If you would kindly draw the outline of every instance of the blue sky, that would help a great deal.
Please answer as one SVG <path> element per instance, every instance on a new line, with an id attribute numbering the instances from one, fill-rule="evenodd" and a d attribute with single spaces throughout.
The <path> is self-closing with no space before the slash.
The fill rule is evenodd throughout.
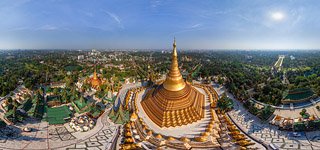
<path id="1" fill-rule="evenodd" d="M 177 44 L 179 49 L 316 49 L 320 48 L 320 0 L 314 0 L 191 0 L 104 0 L 6 0 L 0 0 L 0 49 L 13 49 L 17 48 L 26 49 L 56 48 L 79 49 L 102 48 L 134 48 L 139 49 L 156 48 L 171 48 L 173 36 L 177 37 Z"/>

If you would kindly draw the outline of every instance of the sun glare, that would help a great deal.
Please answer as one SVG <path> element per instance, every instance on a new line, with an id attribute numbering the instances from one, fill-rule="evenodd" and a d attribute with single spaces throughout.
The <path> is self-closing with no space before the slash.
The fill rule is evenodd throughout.
<path id="1" fill-rule="evenodd" d="M 271 14 L 272 19 L 276 21 L 280 21 L 283 20 L 285 16 L 284 15 L 282 12 L 275 12 Z"/>

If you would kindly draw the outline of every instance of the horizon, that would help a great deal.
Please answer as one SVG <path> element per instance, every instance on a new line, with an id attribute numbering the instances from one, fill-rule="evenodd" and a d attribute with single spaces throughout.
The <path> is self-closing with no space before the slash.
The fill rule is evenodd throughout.
<path id="1" fill-rule="evenodd" d="M 169 48 L 165 49 L 158 49 L 154 48 L 144 49 L 135 48 L 125 49 L 113 49 L 107 48 L 97 49 L 93 48 L 89 49 L 67 49 L 63 48 L 55 49 L 46 48 L 44 49 L 0 49 L 0 51 L 48 51 L 81 51 L 91 51 L 94 49 L 100 51 L 120 51 L 118 52 L 125 51 L 166 51 L 172 52 L 172 47 L 170 50 Z M 309 51 L 307 52 L 314 51 L 320 51 L 320 47 L 319 49 L 178 49 L 177 47 L 177 51 L 179 52 L 190 51 L 249 51 L 256 52 L 254 51 L 269 52 L 286 52 L 305 51 Z"/>
<path id="2" fill-rule="evenodd" d="M 0 24 L 0 49 L 126 49 L 171 49 L 173 37 L 177 37 L 177 48 L 183 50 L 262 50 L 320 50 L 320 45 L 317 41 L 320 34 L 320 10 L 315 6 L 320 5 L 320 1 L 313 0 L 309 1 L 302 0 L 282 1 L 272 0 L 250 1 L 246 0 L 212 1 L 187 1 L 181 2 L 168 0 L 164 1 L 157 0 L 133 2 L 110 0 L 112 1 L 89 1 L 81 0 L 74 2 L 57 0 L 43 1 L 29 0 L 13 1 L 5 0 L 0 2 L 0 17 L 4 20 Z"/>

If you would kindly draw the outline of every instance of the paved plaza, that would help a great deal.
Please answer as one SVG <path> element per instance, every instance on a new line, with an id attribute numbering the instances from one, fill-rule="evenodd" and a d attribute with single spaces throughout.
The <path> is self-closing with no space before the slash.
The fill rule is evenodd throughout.
<path id="1" fill-rule="evenodd" d="M 259 141 L 262 141 L 268 145 L 272 143 L 281 149 L 320 149 L 318 145 L 311 144 L 309 140 L 306 135 L 301 134 L 303 135 L 301 137 L 297 137 L 289 136 L 290 132 L 284 131 L 280 131 L 277 127 L 270 125 L 266 123 L 262 123 L 259 119 L 239 109 L 235 109 L 228 113 L 232 120 L 251 136 L 255 138 Z"/>
<path id="2" fill-rule="evenodd" d="M 305 109 L 308 111 L 306 112 L 310 114 L 311 115 L 315 115 L 315 117 L 319 118 L 320 116 L 320 111 L 316 109 L 316 106 L 320 106 L 320 105 L 319 101 L 317 104 L 309 106 L 304 108 L 294 109 L 293 110 L 287 109 L 275 109 L 275 110 L 274 114 L 286 118 L 290 117 L 291 118 L 297 118 L 301 117 L 300 112 L 303 110 L 301 109 Z"/>
<path id="3" fill-rule="evenodd" d="M 289 136 L 294 132 L 282 131 L 278 130 L 278 127 L 271 125 L 266 122 L 262 122 L 259 118 L 251 114 L 244 108 L 240 102 L 236 100 L 229 92 L 228 95 L 235 103 L 234 109 L 227 113 L 230 117 L 241 129 L 247 133 L 253 138 L 267 145 L 274 144 L 280 149 L 287 150 L 301 149 L 308 150 L 320 150 L 320 131 L 314 132 L 302 133 L 300 137 Z M 224 92 L 224 89 L 219 88 L 215 88 L 218 93 L 220 94 Z"/>
<path id="4" fill-rule="evenodd" d="M 103 150 L 105 149 L 109 149 L 112 144 L 112 142 L 118 138 L 119 130 L 118 126 L 110 122 L 105 113 L 97 120 L 96 126 L 91 130 L 87 132 L 75 132 L 72 130 L 68 129 L 67 124 L 63 125 L 55 126 L 49 126 L 47 122 L 31 122 L 26 124 L 22 124 L 16 127 L 15 126 L 0 130 L 0 149 L 6 150 L 9 149 L 24 149 L 28 150 L 43 149 L 80 149 L 78 150 L 85 149 L 99 149 Z M 31 132 L 21 132 L 20 128 L 24 127 L 29 127 L 34 130 Z"/>
<path id="5" fill-rule="evenodd" d="M 18 123 L 14 126 L 7 126 L 6 128 L 0 129 L 0 150 L 19 150 L 23 149 L 28 150 L 61 149 L 100 149 L 102 150 L 109 149 L 117 139 L 119 135 L 119 125 L 112 123 L 107 116 L 110 109 L 109 107 L 96 121 L 96 125 L 93 129 L 86 132 L 76 132 L 69 127 L 69 123 L 62 125 L 50 125 L 45 121 L 40 121 L 32 118 L 28 118 L 22 123 Z M 23 132 L 20 130 L 26 127 L 33 129 L 31 132 Z M 136 84 L 132 84 L 134 85 L 129 86 L 136 86 Z"/>

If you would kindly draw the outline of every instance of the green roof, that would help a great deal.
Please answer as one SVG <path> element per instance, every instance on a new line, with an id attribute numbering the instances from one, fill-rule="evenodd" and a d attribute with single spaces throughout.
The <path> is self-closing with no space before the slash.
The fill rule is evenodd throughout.
<path id="1" fill-rule="evenodd" d="M 89 109 L 91 109 L 89 104 L 90 104 L 87 100 L 87 103 L 85 99 L 83 103 L 80 102 L 80 100 L 75 100 L 77 101 L 73 101 L 72 105 L 73 103 L 73 107 L 74 106 L 77 108 L 79 108 L 79 111 L 78 109 L 74 109 L 77 111 L 75 112 L 81 113 L 86 112 L 91 110 Z"/>
<path id="2" fill-rule="evenodd" d="M 122 115 L 120 114 L 118 114 L 114 122 L 117 124 L 124 124 L 125 121 Z"/>
<path id="3" fill-rule="evenodd" d="M 10 110 L 6 113 L 5 112 L 5 116 L 6 118 L 12 115 L 14 111 L 12 109 Z"/>
<path id="4" fill-rule="evenodd" d="M 59 98 L 59 96 L 55 95 L 51 96 L 48 96 L 47 99 L 48 103 L 50 101 L 60 101 Z"/>
<path id="5" fill-rule="evenodd" d="M 109 113 L 108 115 L 110 118 L 114 118 L 116 114 L 114 110 L 114 108 L 112 108 Z"/>
<path id="6" fill-rule="evenodd" d="M 22 109 L 26 111 L 26 112 L 30 110 L 32 107 L 32 101 L 33 100 L 30 99 L 26 100 L 22 106 Z"/>

